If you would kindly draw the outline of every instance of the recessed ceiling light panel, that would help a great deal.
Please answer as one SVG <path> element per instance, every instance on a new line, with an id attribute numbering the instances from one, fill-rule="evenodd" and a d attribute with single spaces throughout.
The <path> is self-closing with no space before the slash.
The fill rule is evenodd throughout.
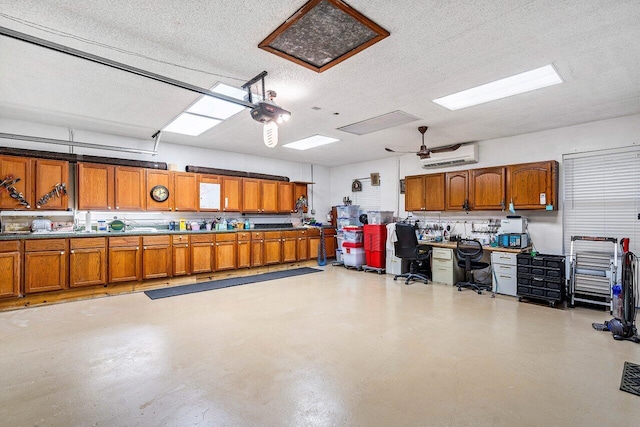
<path id="1" fill-rule="evenodd" d="M 176 133 L 193 136 L 197 136 L 220 123 L 221 123 L 221 120 L 201 116 L 188 113 L 182 113 L 168 125 L 161 130 Z"/>
<path id="2" fill-rule="evenodd" d="M 339 141 L 339 139 L 324 136 L 320 135 L 316 135 L 296 141 L 282 146 L 285 147 L 300 150 L 305 150 L 332 143 Z"/>
<path id="3" fill-rule="evenodd" d="M 433 100 L 433 102 L 438 104 L 450 110 L 456 110 L 504 98 L 561 83 L 563 80 L 552 65 L 542 67 L 482 85 Z"/>
<path id="4" fill-rule="evenodd" d="M 362 135 L 374 132 L 418 120 L 418 118 L 398 110 L 386 114 L 368 119 L 362 121 L 338 128 L 338 130 L 358 135 Z"/>

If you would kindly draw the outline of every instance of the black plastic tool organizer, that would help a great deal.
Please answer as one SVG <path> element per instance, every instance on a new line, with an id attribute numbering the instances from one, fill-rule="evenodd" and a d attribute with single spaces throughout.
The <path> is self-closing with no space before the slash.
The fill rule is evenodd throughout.
<path id="1" fill-rule="evenodd" d="M 556 303 L 560 303 L 566 299 L 565 256 L 549 255 L 540 254 L 535 256 L 526 253 L 517 255 L 517 294 L 519 302 L 524 298 L 548 301 L 550 306 L 554 307 Z"/>

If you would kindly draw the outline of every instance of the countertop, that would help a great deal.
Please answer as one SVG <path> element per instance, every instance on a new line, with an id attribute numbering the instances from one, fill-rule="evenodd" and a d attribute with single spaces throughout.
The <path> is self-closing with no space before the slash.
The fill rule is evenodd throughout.
<path id="1" fill-rule="evenodd" d="M 141 236 L 156 235 L 172 235 L 195 234 L 212 234 L 246 232 L 259 232 L 282 231 L 293 231 L 310 229 L 319 227 L 288 227 L 284 228 L 271 228 L 219 230 L 181 231 L 174 231 L 166 229 L 155 231 L 138 231 L 134 229 L 129 231 L 121 232 L 47 232 L 25 233 L 6 233 L 0 234 L 0 241 L 13 240 L 40 239 L 55 239 L 74 238 L 97 237 Z M 332 227 L 321 227 L 324 228 L 334 228 Z"/>
<path id="2" fill-rule="evenodd" d="M 519 253 L 528 252 L 532 247 L 522 248 L 515 248 L 495 247 L 487 245 L 483 246 L 483 250 L 491 252 L 494 251 L 512 253 L 518 254 Z M 452 249 L 456 249 L 458 243 L 454 242 L 441 242 L 421 240 L 420 239 L 419 244 L 424 245 L 435 247 Z"/>

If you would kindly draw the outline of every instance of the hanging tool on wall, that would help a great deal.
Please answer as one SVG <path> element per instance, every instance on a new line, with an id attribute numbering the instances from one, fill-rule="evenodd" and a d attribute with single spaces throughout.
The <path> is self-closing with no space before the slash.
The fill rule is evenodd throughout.
<path id="1" fill-rule="evenodd" d="M 48 203 L 51 198 L 55 197 L 59 198 L 67 194 L 66 185 L 65 183 L 57 183 L 51 191 L 40 198 L 37 203 L 37 207 L 39 208 Z"/>
<path id="2" fill-rule="evenodd" d="M 16 189 L 14 185 L 22 179 L 18 178 L 15 178 L 11 175 L 7 175 L 4 179 L 0 184 L 0 189 L 5 188 L 7 191 L 10 197 L 14 199 L 23 206 L 30 208 L 30 203 L 24 198 L 23 194 Z"/>

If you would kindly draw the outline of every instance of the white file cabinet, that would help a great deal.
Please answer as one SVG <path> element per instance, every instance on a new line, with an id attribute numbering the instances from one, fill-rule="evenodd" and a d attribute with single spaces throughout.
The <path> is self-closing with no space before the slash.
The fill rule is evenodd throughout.
<path id="1" fill-rule="evenodd" d="M 461 269 L 457 267 L 457 263 L 452 249 L 434 247 L 432 250 L 432 261 L 431 265 L 432 271 L 432 282 L 441 283 L 449 285 L 453 285 L 458 282 L 464 280 L 464 274 Z"/>
<path id="2" fill-rule="evenodd" d="M 493 282 L 493 292 L 506 295 L 516 296 L 517 288 L 517 258 L 515 253 L 511 253 L 495 251 L 491 253 L 491 262 L 494 273 Z"/>

